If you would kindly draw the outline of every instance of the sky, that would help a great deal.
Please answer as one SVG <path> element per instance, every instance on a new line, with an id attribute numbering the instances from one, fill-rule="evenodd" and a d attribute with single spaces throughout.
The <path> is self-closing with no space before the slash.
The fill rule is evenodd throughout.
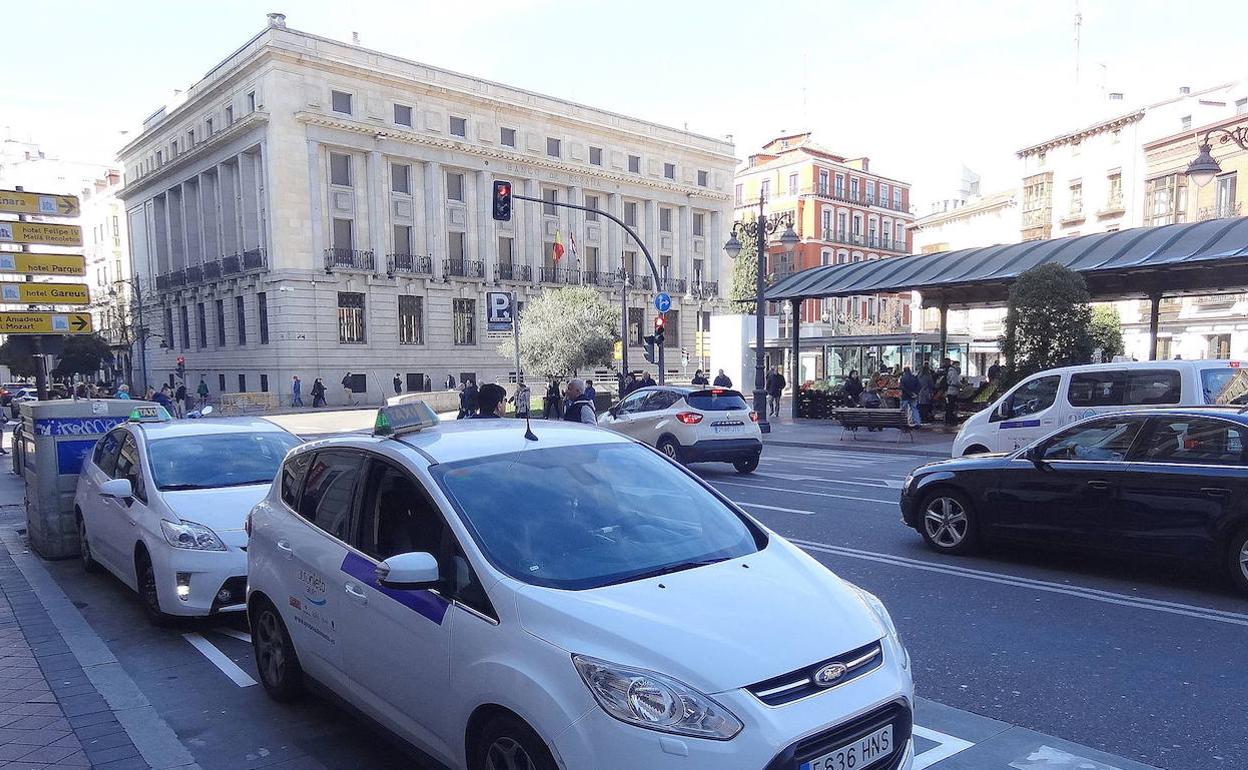
<path id="1" fill-rule="evenodd" d="M 0 89 L 0 138 L 34 139 L 59 156 L 83 161 L 111 159 L 146 117 L 264 27 L 267 11 L 284 11 L 292 28 L 346 41 L 358 31 L 362 45 L 446 68 L 709 135 L 733 137 L 739 160 L 784 131 L 812 130 L 818 142 L 848 157 L 869 156 L 875 172 L 910 181 L 921 214 L 929 201 L 950 196 L 963 164 L 981 175 L 984 193 L 1018 184 L 1016 150 L 1134 106 L 1174 95 L 1180 86 L 1204 87 L 1248 76 L 1237 33 L 1217 32 L 1248 29 L 1248 3 L 1220 0 L 1195 3 L 1159 0 L 774 0 L 762 4 L 731 0 L 469 0 L 215 0 L 205 3 L 171 3 L 166 0 L 61 0 L 57 4 L 10 0 L 4 12 L 5 41 Z M 1103 94 L 1125 92 L 1125 106 L 1107 107 Z M 1082 14 L 1079 57 L 1074 43 L 1075 14 Z"/>

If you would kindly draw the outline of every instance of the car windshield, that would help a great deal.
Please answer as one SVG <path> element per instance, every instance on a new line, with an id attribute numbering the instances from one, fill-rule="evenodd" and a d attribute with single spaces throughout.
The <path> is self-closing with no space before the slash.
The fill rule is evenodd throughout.
<path id="1" fill-rule="evenodd" d="M 535 449 L 433 467 L 432 473 L 457 509 L 487 558 L 499 569 L 518 580 L 535 585 L 574 590 L 594 588 L 690 568 L 755 553 L 766 544 L 766 536 L 688 475 L 648 448 L 629 443 Z"/>
<path id="2" fill-rule="evenodd" d="M 286 452 L 300 443 L 299 438 L 284 432 L 266 431 L 252 433 L 238 432 L 158 439 L 148 442 L 148 454 L 155 486 L 162 491 L 205 489 L 271 483 Z"/>
<path id="3" fill-rule="evenodd" d="M 1205 369 L 1200 371 L 1206 404 L 1232 404 L 1239 405 L 1248 404 L 1248 369 L 1225 367 L 1227 368 Z"/>

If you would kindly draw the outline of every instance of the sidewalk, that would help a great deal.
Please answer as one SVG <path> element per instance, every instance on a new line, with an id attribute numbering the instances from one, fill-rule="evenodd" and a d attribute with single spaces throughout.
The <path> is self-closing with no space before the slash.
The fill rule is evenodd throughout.
<path id="1" fill-rule="evenodd" d="M 873 433 L 861 428 L 858 432 L 844 431 L 835 421 L 815 419 L 794 419 L 789 416 L 789 405 L 784 403 L 779 417 L 768 418 L 773 430 L 763 438 L 765 445 L 786 446 L 832 450 L 842 449 L 858 451 L 911 454 L 946 459 L 950 457 L 955 433 L 947 430 L 943 424 L 929 424 L 913 431 L 909 436 L 899 430 L 889 429 Z"/>

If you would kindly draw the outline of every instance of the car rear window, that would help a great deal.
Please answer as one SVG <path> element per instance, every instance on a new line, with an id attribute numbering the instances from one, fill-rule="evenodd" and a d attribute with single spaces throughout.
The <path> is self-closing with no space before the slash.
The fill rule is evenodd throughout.
<path id="1" fill-rule="evenodd" d="M 717 389 L 712 389 L 689 393 L 685 398 L 690 407 L 702 411 L 722 411 L 745 410 L 748 406 L 742 394 L 736 391 Z"/>
<path id="2" fill-rule="evenodd" d="M 1234 404 L 1239 405 L 1248 404 L 1248 369 L 1240 368 L 1224 367 L 1205 369 L 1201 370 L 1201 377 L 1204 394 L 1205 402 L 1211 404 Z"/>

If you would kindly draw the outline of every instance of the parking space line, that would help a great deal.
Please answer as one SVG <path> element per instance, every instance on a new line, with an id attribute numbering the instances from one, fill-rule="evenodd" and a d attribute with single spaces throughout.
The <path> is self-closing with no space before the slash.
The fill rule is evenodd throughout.
<path id="1" fill-rule="evenodd" d="M 912 731 L 914 735 L 936 742 L 937 746 L 915 756 L 912 770 L 922 770 L 974 746 L 972 742 L 925 727 L 914 725 Z"/>
<path id="2" fill-rule="evenodd" d="M 814 511 L 794 509 L 769 505 L 734 501 L 740 506 L 750 508 L 756 508 L 805 515 L 814 515 Z"/>
<path id="3" fill-rule="evenodd" d="M 247 687 L 257 685 L 257 681 L 253 679 L 227 656 L 200 634 L 192 632 L 183 634 L 183 637 L 212 663 L 236 684 L 240 687 Z"/>
<path id="4" fill-rule="evenodd" d="M 220 634 L 242 641 L 248 644 L 252 644 L 252 639 L 249 633 L 230 628 L 214 628 L 213 631 Z"/>
<path id="5" fill-rule="evenodd" d="M 704 479 L 709 483 L 719 486 L 734 486 L 757 490 L 782 492 L 794 494 L 825 497 L 875 503 L 895 507 L 899 504 L 897 500 L 883 500 L 876 498 L 868 498 L 823 492 L 809 491 L 792 488 L 782 488 L 752 484 L 745 484 L 737 482 L 721 481 L 714 479 Z"/>

